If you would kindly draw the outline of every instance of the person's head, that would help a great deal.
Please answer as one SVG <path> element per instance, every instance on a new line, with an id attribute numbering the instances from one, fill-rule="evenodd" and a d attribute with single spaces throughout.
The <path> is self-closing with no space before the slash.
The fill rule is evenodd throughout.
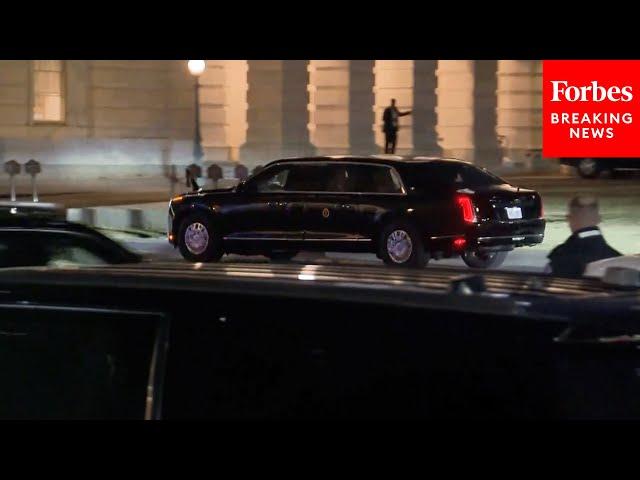
<path id="1" fill-rule="evenodd" d="M 397 99 L 393 98 L 391 100 L 391 105 L 393 108 L 396 104 L 396 100 Z"/>
<path id="2" fill-rule="evenodd" d="M 572 233 L 584 228 L 596 226 L 601 222 L 601 217 L 599 213 L 599 208 L 598 201 L 595 197 L 578 195 L 574 197 L 569 203 L 568 208 L 568 212 L 566 217 Z"/>

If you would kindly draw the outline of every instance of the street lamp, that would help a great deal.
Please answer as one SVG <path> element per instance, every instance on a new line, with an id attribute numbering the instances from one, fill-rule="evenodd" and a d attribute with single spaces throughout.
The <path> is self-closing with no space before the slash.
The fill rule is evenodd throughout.
<path id="1" fill-rule="evenodd" d="M 195 124 L 194 147 L 193 153 L 194 159 L 194 163 L 199 166 L 204 155 L 201 143 L 200 122 L 199 91 L 200 84 L 199 83 L 199 78 L 206 69 L 206 64 L 204 60 L 189 60 L 187 65 L 190 73 L 195 77 Z"/>

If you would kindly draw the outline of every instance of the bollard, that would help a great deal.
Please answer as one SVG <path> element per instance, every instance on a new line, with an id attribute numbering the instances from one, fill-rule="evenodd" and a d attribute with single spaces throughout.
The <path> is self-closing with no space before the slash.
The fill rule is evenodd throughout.
<path id="1" fill-rule="evenodd" d="M 218 188 L 218 181 L 223 178 L 223 172 L 220 166 L 215 164 L 213 164 L 208 167 L 207 171 L 207 175 L 209 179 L 211 179 L 214 183 L 214 188 Z"/>
<path id="2" fill-rule="evenodd" d="M 173 198 L 175 194 L 176 193 L 175 188 L 178 182 L 177 170 L 176 165 L 170 165 L 169 171 L 167 175 L 166 175 L 169 180 L 170 184 L 170 198 Z"/>
<path id="3" fill-rule="evenodd" d="M 234 172 L 235 176 L 239 181 L 244 181 L 247 177 L 248 179 L 249 172 L 247 167 L 241 164 L 239 164 L 235 166 Z"/>
<path id="4" fill-rule="evenodd" d="M 194 163 L 187 166 L 185 174 L 186 178 L 186 185 L 192 188 L 193 191 L 197 191 L 200 188 L 197 183 L 196 179 L 201 177 L 202 173 L 201 167 Z"/>
<path id="5" fill-rule="evenodd" d="M 31 175 L 32 191 L 32 198 L 33 202 L 39 202 L 38 198 L 36 186 L 36 177 L 41 171 L 41 167 L 40 163 L 33 159 L 30 159 L 25 165 L 25 172 Z"/>
<path id="6" fill-rule="evenodd" d="M 19 174 L 21 170 L 20 164 L 15 160 L 10 160 L 4 163 L 4 168 L 5 172 L 9 174 L 10 178 L 11 197 L 11 201 L 16 201 L 15 182 L 15 175 Z"/>

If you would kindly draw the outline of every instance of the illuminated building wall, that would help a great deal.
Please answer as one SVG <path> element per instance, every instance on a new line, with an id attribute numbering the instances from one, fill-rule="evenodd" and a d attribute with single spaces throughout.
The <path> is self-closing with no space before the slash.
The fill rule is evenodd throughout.
<path id="1" fill-rule="evenodd" d="M 201 134 L 206 163 L 241 161 L 251 167 L 284 156 L 319 154 L 359 154 L 382 153 L 382 113 L 391 98 L 396 98 L 400 110 L 412 110 L 414 114 L 400 118 L 398 154 L 441 154 L 455 156 L 489 166 L 501 165 L 503 158 L 532 169 L 548 163 L 539 158 L 541 143 L 541 61 L 482 60 L 207 60 L 207 68 L 200 78 Z M 62 72 L 34 73 L 34 61 L 0 61 L 0 162 L 15 158 L 22 162 L 33 157 L 59 171 L 75 166 L 78 178 L 102 175 L 157 175 L 166 171 L 167 165 L 183 166 L 192 162 L 195 105 L 194 80 L 186 68 L 186 61 L 72 61 L 63 61 Z M 64 97 L 64 118 L 58 122 L 41 122 L 42 113 L 34 114 L 34 97 L 41 103 L 54 94 Z M 50 68 L 44 62 L 38 65 L 37 70 Z"/>

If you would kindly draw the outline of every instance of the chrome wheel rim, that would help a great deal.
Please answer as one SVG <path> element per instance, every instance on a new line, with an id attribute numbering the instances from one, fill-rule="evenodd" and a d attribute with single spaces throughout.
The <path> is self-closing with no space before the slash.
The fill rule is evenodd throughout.
<path id="1" fill-rule="evenodd" d="M 585 159 L 581 159 L 579 166 L 581 172 L 586 175 L 592 175 L 596 173 L 597 166 L 597 162 L 593 159 L 589 158 Z"/>
<path id="2" fill-rule="evenodd" d="M 394 230 L 387 238 L 387 252 L 391 260 L 395 263 L 404 263 L 411 257 L 413 245 L 410 236 L 405 230 Z"/>
<path id="3" fill-rule="evenodd" d="M 209 235 L 205 226 L 199 222 L 195 222 L 188 226 L 185 232 L 185 245 L 190 253 L 197 255 L 202 254 L 207 248 L 209 241 Z"/>

